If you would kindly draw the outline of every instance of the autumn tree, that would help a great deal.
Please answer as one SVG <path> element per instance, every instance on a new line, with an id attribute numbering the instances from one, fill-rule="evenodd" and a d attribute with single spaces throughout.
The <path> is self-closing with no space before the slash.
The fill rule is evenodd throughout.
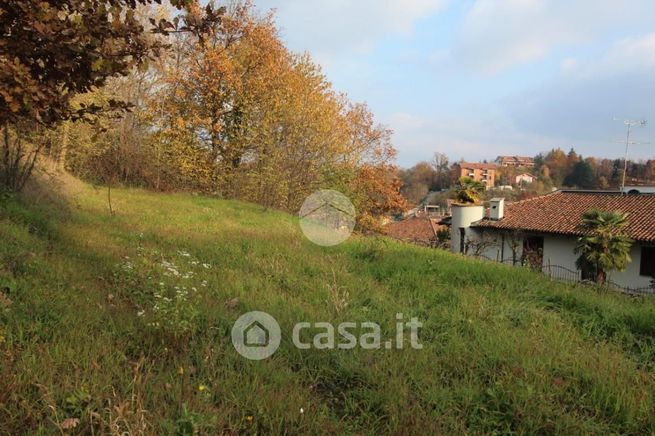
<path id="1" fill-rule="evenodd" d="M 435 169 L 434 162 L 430 163 L 426 162 L 420 162 L 412 167 L 403 171 L 401 177 L 403 184 L 401 191 L 405 197 L 411 204 L 416 205 L 420 203 L 428 194 L 432 190 L 436 187 L 438 179 L 444 180 L 448 180 L 449 174 L 449 169 L 441 167 L 440 172 Z"/>
<path id="2" fill-rule="evenodd" d="M 441 190 L 450 187 L 451 183 L 450 170 L 450 165 L 448 156 L 444 153 L 439 152 L 435 152 L 432 159 L 431 163 L 435 172 L 435 180 L 434 189 Z"/>
<path id="3" fill-rule="evenodd" d="M 221 24 L 203 46 L 186 46 L 183 37 L 175 43 L 184 47 L 184 56 L 171 56 L 164 66 L 160 90 L 152 101 L 150 113 L 154 116 L 156 144 L 161 144 L 171 163 L 194 172 L 182 186 L 194 185 L 227 198 L 237 198 L 295 212 L 307 196 L 317 189 L 328 187 L 340 190 L 351 197 L 362 214 L 375 216 L 395 210 L 401 204 L 393 164 L 394 152 L 390 142 L 390 130 L 376 124 L 370 111 L 364 104 L 353 104 L 344 96 L 334 91 L 319 67 L 306 55 L 293 55 L 281 42 L 271 15 L 256 17 L 247 3 L 234 3 L 223 17 Z"/>
<path id="4" fill-rule="evenodd" d="M 101 111 L 103 107 L 95 104 L 71 106 L 71 98 L 104 86 L 108 78 L 124 75 L 160 53 L 164 46 L 162 41 L 154 37 L 154 33 L 166 35 L 172 32 L 188 32 L 196 35 L 200 40 L 219 22 L 223 10 L 208 6 L 202 11 L 195 0 L 171 0 L 172 5 L 187 12 L 170 21 L 152 19 L 152 29 L 146 30 L 137 15 L 137 7 L 150 5 L 153 0 L 63 0 L 56 2 L 40 0 L 6 0 L 0 6 L 0 27 L 3 37 L 0 43 L 0 125 L 5 130 L 2 152 L 3 156 L 15 156 L 13 160 L 4 158 L 0 163 L 0 174 L 7 178 L 17 173 L 12 168 L 13 162 L 19 161 L 20 174 L 32 169 L 43 145 L 36 143 L 26 152 L 24 148 L 19 148 L 11 138 L 23 139 L 37 125 L 52 127 L 65 120 L 83 118 Z M 106 104 L 111 108 L 127 108 L 126 103 L 111 99 Z"/>

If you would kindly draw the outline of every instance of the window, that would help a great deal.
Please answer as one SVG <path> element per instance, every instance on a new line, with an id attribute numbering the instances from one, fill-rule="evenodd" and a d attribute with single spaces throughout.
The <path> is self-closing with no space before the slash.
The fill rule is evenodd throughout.
<path id="1" fill-rule="evenodd" d="M 640 275 L 644 276 L 655 277 L 655 246 L 647 247 L 649 246 L 643 246 L 641 252 Z"/>

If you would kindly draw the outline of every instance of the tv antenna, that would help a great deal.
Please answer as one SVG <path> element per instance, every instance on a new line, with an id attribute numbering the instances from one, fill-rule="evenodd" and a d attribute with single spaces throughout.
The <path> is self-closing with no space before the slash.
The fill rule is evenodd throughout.
<path id="1" fill-rule="evenodd" d="M 625 144 L 624 167 L 622 177 L 621 192 L 625 194 L 625 185 L 627 169 L 628 155 L 628 150 L 630 145 L 647 144 L 642 142 L 631 142 L 630 137 L 632 129 L 637 126 L 642 128 L 647 125 L 647 120 L 643 119 L 639 120 L 623 119 L 623 124 L 627 126 L 627 130 Z M 615 116 L 614 121 L 620 121 Z M 620 143 L 623 143 L 623 141 L 616 141 Z"/>

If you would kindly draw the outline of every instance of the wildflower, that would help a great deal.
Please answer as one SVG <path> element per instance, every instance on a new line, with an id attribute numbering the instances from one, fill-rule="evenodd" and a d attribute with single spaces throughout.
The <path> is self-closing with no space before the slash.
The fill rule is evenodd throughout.
<path id="1" fill-rule="evenodd" d="M 304 408 L 301 407 L 300 410 L 300 414 L 304 414 Z"/>
<path id="2" fill-rule="evenodd" d="M 202 266 L 206 269 L 210 269 L 211 267 L 211 265 L 206 263 L 203 263 Z"/>
<path id="3" fill-rule="evenodd" d="M 145 311 L 143 310 L 140 311 L 136 314 L 140 317 L 142 317 L 145 313 Z"/>
<path id="4" fill-rule="evenodd" d="M 201 385 L 198 386 L 198 391 L 202 392 L 206 390 L 206 386 L 201 384 Z"/>
<path id="5" fill-rule="evenodd" d="M 246 418 L 248 422 L 252 422 L 253 420 L 253 416 L 249 415 Z"/>

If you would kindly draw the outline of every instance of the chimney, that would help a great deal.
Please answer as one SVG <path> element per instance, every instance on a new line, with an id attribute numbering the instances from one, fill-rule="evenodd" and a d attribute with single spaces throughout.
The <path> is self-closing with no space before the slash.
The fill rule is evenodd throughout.
<path id="1" fill-rule="evenodd" d="M 494 198 L 490 200 L 490 207 L 489 218 L 492 220 L 501 220 L 504 216 L 504 198 Z"/>

